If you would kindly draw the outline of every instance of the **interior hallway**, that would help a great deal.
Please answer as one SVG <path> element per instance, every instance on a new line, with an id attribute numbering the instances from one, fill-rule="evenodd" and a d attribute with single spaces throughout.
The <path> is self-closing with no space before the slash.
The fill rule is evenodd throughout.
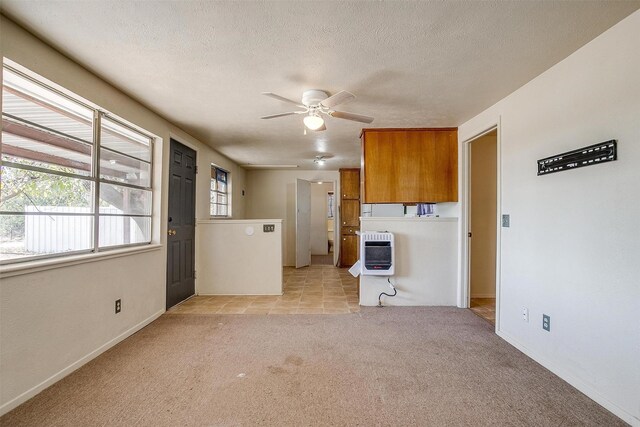
<path id="1" fill-rule="evenodd" d="M 284 292 L 283 296 L 196 296 L 170 309 L 167 314 L 257 314 L 264 315 L 287 314 L 345 314 L 358 312 L 360 308 L 358 302 L 357 279 L 350 275 L 347 270 L 334 267 L 330 265 L 314 265 L 298 269 L 290 267 L 285 267 L 283 272 Z"/>

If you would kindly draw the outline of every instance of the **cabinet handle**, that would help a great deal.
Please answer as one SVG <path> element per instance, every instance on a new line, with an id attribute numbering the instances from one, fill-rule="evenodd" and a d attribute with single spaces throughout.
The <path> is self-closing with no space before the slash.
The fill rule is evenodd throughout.
<path id="1" fill-rule="evenodd" d="M 346 238 L 343 238 L 344 241 L 346 241 Z"/>
<path id="2" fill-rule="evenodd" d="M 343 222 L 343 225 L 346 225 L 346 222 Z"/>

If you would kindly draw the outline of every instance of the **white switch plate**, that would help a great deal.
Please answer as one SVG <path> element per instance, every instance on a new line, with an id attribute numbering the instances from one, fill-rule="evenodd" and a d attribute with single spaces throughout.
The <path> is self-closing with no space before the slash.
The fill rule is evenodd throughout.
<path id="1" fill-rule="evenodd" d="M 529 320 L 529 314 L 528 309 L 527 307 L 523 307 L 522 310 L 522 317 L 523 321 L 528 322 Z"/>

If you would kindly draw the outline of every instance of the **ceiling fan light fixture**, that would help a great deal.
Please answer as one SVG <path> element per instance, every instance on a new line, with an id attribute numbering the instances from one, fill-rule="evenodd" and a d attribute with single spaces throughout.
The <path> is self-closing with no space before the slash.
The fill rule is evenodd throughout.
<path id="1" fill-rule="evenodd" d="M 316 115 L 311 114 L 303 118 L 304 125 L 311 130 L 317 130 L 321 128 L 324 124 L 324 120 L 320 117 Z"/>
<path id="2" fill-rule="evenodd" d="M 325 164 L 326 163 L 326 159 L 325 161 L 324 156 L 316 156 L 315 160 L 314 158 L 314 163 L 315 163 L 321 166 Z"/>

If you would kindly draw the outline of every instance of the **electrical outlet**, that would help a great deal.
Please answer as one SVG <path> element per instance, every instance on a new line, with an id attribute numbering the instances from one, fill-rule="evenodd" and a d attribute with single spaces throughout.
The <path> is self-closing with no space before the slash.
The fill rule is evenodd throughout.
<path id="1" fill-rule="evenodd" d="M 510 226 L 510 215 L 508 214 L 503 214 L 502 217 L 502 227 L 507 228 L 511 227 Z"/>
<path id="2" fill-rule="evenodd" d="M 275 224 L 264 224 L 263 227 L 263 232 L 274 232 L 275 230 Z"/>
<path id="3" fill-rule="evenodd" d="M 550 316 L 545 314 L 543 314 L 543 321 L 542 325 L 543 329 L 550 332 Z"/>
<path id="4" fill-rule="evenodd" d="M 115 313 L 117 314 L 121 312 L 121 299 L 119 299 L 115 301 Z"/>
<path id="5" fill-rule="evenodd" d="M 529 315 L 528 308 L 526 307 L 522 307 L 522 319 L 524 322 L 528 322 L 529 320 Z"/>

